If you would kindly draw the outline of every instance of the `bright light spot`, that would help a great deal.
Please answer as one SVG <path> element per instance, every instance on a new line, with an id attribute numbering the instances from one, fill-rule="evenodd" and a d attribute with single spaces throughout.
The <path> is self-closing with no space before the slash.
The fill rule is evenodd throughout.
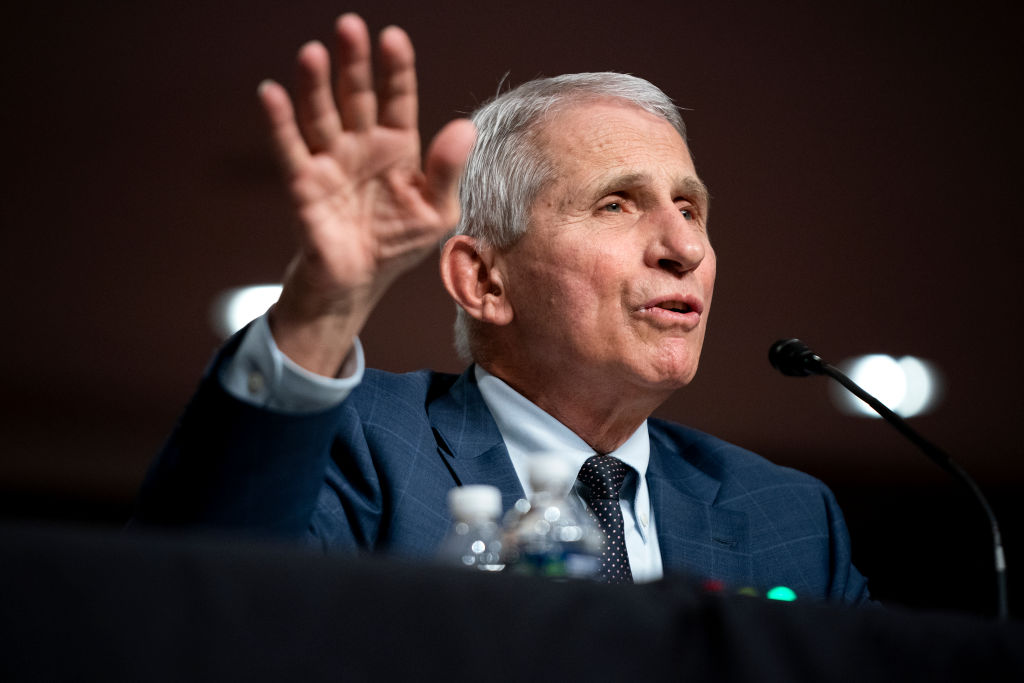
<path id="1" fill-rule="evenodd" d="M 924 413 L 932 409 L 938 402 L 941 397 L 941 385 L 939 380 L 940 376 L 937 370 L 930 363 L 912 356 L 905 356 L 898 361 L 906 377 L 907 393 L 899 406 L 899 414 L 905 417 Z"/>
<path id="2" fill-rule="evenodd" d="M 282 289 L 281 285 L 259 285 L 231 289 L 220 294 L 211 306 L 211 321 L 216 332 L 224 338 L 227 338 L 261 315 L 278 300 Z"/>
<path id="3" fill-rule="evenodd" d="M 790 588 L 783 586 L 776 586 L 767 591 L 766 596 L 769 600 L 788 601 L 795 601 L 797 597 L 796 593 Z"/>
<path id="4" fill-rule="evenodd" d="M 906 377 L 896 360 L 890 356 L 878 354 L 874 354 L 857 359 L 846 374 L 855 382 L 892 410 L 902 402 L 906 394 Z M 874 413 L 869 407 L 858 400 L 857 408 L 866 413 Z"/>
<path id="5" fill-rule="evenodd" d="M 906 418 L 926 412 L 934 407 L 940 397 L 941 384 L 939 374 L 932 364 L 908 355 L 898 359 L 882 354 L 872 354 L 851 359 L 838 364 L 838 368 L 864 389 L 900 416 Z M 833 383 L 830 390 L 835 403 L 844 412 L 860 416 L 879 417 L 874 410 L 837 383 Z"/>

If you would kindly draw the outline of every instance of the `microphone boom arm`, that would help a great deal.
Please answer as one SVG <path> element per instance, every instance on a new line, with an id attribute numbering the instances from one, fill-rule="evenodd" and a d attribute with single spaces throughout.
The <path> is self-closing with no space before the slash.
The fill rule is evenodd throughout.
<path id="1" fill-rule="evenodd" d="M 772 365 L 787 376 L 808 376 L 812 374 L 823 374 L 832 378 L 867 404 L 898 431 L 913 443 L 931 460 L 970 490 L 985 512 L 991 528 L 997 586 L 997 617 L 1001 622 L 1008 619 L 1008 606 L 1005 557 L 1000 530 L 995 514 L 980 488 L 970 475 L 945 452 L 918 433 L 901 417 L 835 367 L 818 356 L 798 339 L 776 341 L 770 349 L 769 358 Z"/>

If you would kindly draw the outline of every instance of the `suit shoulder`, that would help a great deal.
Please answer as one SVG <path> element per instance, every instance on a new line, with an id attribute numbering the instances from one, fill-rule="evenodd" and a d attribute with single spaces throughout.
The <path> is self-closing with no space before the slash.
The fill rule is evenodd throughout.
<path id="1" fill-rule="evenodd" d="M 774 463 L 759 454 L 699 430 L 663 420 L 652 418 L 649 422 L 650 439 L 685 459 L 688 463 L 723 483 L 735 480 L 746 482 L 800 484 L 825 487 L 818 479 L 801 471 Z"/>
<path id="2" fill-rule="evenodd" d="M 385 420 L 390 413 L 391 419 L 410 412 L 423 413 L 427 404 L 450 389 L 460 375 L 423 370 L 405 373 L 394 373 L 381 370 L 367 368 L 362 381 L 345 402 L 366 418 L 377 412 Z"/>

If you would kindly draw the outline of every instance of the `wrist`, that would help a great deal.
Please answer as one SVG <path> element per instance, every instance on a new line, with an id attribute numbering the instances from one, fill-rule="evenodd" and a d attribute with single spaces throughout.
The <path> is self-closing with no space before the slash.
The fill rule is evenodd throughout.
<path id="1" fill-rule="evenodd" d="M 283 354 L 297 365 L 315 374 L 327 377 L 337 377 L 343 372 L 346 359 L 350 356 L 355 338 L 359 334 L 366 317 L 352 312 L 344 313 L 336 309 L 332 312 L 305 310 L 294 310 L 280 301 L 267 312 L 270 331 L 275 344 Z"/>

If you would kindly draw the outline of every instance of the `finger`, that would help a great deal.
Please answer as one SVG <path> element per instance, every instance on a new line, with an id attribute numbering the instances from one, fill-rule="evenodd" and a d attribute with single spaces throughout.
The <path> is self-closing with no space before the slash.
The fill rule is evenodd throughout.
<path id="1" fill-rule="evenodd" d="M 417 125 L 418 104 L 414 49 L 408 35 L 400 28 L 391 26 L 381 32 L 379 49 L 381 66 L 378 82 L 379 123 L 385 126 L 416 129 Z"/>
<path id="2" fill-rule="evenodd" d="M 351 13 L 340 16 L 336 24 L 336 32 L 338 48 L 336 88 L 343 127 L 350 130 L 366 130 L 375 125 L 377 118 L 377 102 L 373 87 L 373 83 L 369 35 L 365 22 L 357 15 Z"/>
<path id="3" fill-rule="evenodd" d="M 330 83 L 330 73 L 329 56 L 325 47 L 317 41 L 306 44 L 300 51 L 297 58 L 298 82 L 296 100 L 299 127 L 310 149 L 314 153 L 328 149 L 341 132 L 341 121 L 336 108 Z"/>
<path id="4" fill-rule="evenodd" d="M 448 123 L 434 138 L 427 153 L 425 164 L 427 191 L 431 203 L 438 212 L 447 227 L 453 227 L 457 221 L 459 213 L 458 192 L 458 185 L 469 154 L 476 137 L 475 126 L 467 119 L 457 119 Z"/>
<path id="5" fill-rule="evenodd" d="M 277 158 L 288 177 L 295 176 L 299 169 L 308 162 L 310 153 L 296 123 L 293 108 L 288 95 L 284 88 L 274 81 L 266 80 L 259 85 L 258 95 L 271 128 L 271 137 Z"/>

